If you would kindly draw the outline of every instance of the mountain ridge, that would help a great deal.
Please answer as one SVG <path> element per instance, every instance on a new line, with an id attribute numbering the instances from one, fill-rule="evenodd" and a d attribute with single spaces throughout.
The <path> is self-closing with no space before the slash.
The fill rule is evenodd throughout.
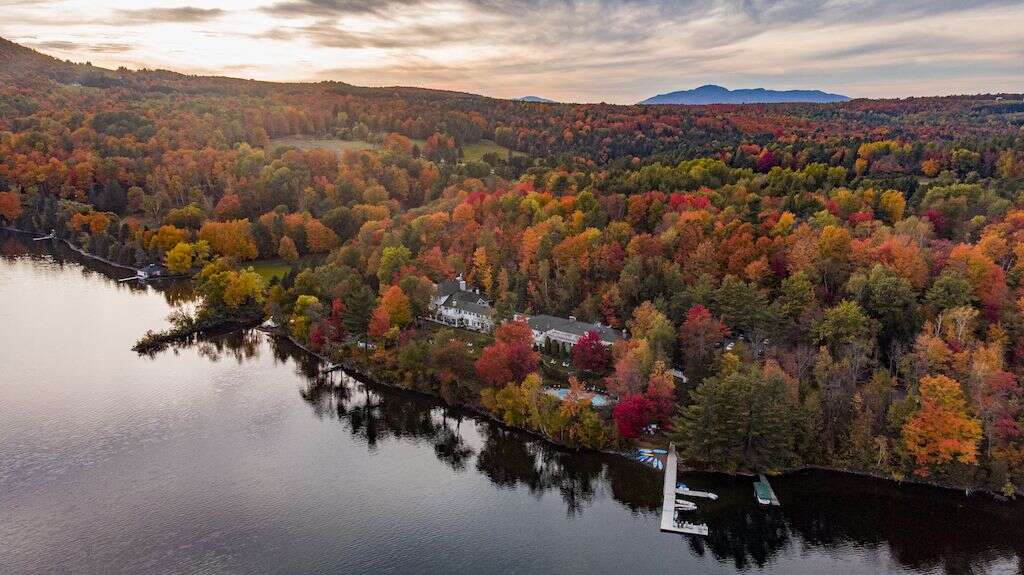
<path id="1" fill-rule="evenodd" d="M 708 84 L 694 89 L 676 91 L 657 95 L 639 102 L 640 105 L 674 104 L 704 105 L 711 104 L 747 104 L 770 103 L 823 103 L 842 102 L 850 100 L 848 96 L 830 93 L 819 90 L 774 90 L 762 88 L 752 88 L 731 90 L 718 85 Z"/>

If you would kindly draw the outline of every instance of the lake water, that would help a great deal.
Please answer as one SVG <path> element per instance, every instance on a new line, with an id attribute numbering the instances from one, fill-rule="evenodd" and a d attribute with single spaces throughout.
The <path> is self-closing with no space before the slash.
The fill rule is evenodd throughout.
<path id="1" fill-rule="evenodd" d="M 765 508 L 756 504 L 750 479 L 690 473 L 680 477 L 693 488 L 718 492 L 718 502 L 701 502 L 693 520 L 709 525 L 707 538 L 659 533 L 661 474 L 626 459 L 562 451 L 415 396 L 335 375 L 330 382 L 315 377 L 316 363 L 258 332 L 237 334 L 144 357 L 129 349 L 143 331 L 162 327 L 173 306 L 188 304 L 188 285 L 146 287 L 114 281 L 125 272 L 97 268 L 20 236 L 1 234 L 0 247 L 0 573 L 809 573 L 1024 573 L 1024 517 L 1021 508 L 935 490 L 827 473 L 804 473 L 772 479 L 782 508 Z"/>

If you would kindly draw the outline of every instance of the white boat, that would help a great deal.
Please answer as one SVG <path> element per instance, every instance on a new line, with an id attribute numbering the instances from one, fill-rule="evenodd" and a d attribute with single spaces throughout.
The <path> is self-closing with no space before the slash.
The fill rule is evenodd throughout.
<path id="1" fill-rule="evenodd" d="M 697 505 L 694 503 L 686 500 L 676 499 L 674 507 L 676 511 L 693 511 L 697 509 Z"/>
<path id="2" fill-rule="evenodd" d="M 685 522 L 677 522 L 674 526 L 681 532 L 686 534 L 706 536 L 709 534 L 709 527 L 705 524 L 695 524 L 683 521 Z"/>
<path id="3" fill-rule="evenodd" d="M 709 492 L 695 490 L 691 490 L 686 484 L 680 482 L 676 484 L 675 494 L 692 497 L 707 498 L 705 499 L 717 500 L 718 498 L 717 494 Z"/>

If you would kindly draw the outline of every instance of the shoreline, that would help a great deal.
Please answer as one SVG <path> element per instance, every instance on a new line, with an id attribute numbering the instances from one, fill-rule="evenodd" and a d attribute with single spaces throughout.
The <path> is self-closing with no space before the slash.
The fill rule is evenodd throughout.
<path id="1" fill-rule="evenodd" d="M 900 480 L 870 472 L 837 468 L 819 465 L 804 465 L 799 467 L 789 468 L 776 473 L 765 473 L 772 477 L 779 477 L 806 472 L 828 472 L 883 481 L 897 487 L 924 487 L 962 494 L 966 497 L 984 495 L 989 502 L 1014 505 L 1018 500 L 987 489 L 950 486 L 932 482 L 904 479 Z M 298 342 L 289 334 L 266 328 L 258 327 L 256 329 L 272 337 L 283 339 L 309 355 L 328 364 L 340 365 L 343 372 L 352 377 L 357 376 L 366 382 L 390 389 L 413 393 L 431 399 L 444 402 L 438 395 L 417 390 L 412 390 L 382 381 L 372 374 L 346 361 L 335 364 L 327 357 Z M 531 429 L 510 425 L 484 411 L 466 406 L 448 406 L 495 423 L 507 429 L 523 433 L 564 451 L 589 452 L 619 457 L 640 465 L 628 452 L 620 451 L 567 446 Z M 686 466 L 681 464 L 678 469 L 683 472 L 707 472 L 733 477 L 757 477 L 757 472 L 731 472 L 710 468 L 706 469 Z"/>
<path id="2" fill-rule="evenodd" d="M 97 261 L 110 266 L 131 271 L 137 273 L 138 269 L 127 265 L 114 262 L 106 258 L 92 254 L 76 246 L 66 238 L 56 237 L 46 239 L 52 241 L 62 242 L 70 249 L 79 255 L 83 257 Z M 0 229 L 5 231 L 32 235 L 34 236 L 37 232 L 7 226 Z"/>
<path id="3" fill-rule="evenodd" d="M 334 362 L 329 358 L 311 349 L 295 340 L 291 335 L 271 328 L 257 327 L 255 329 L 271 337 L 281 339 L 312 357 L 331 365 L 338 365 L 345 374 L 363 382 L 401 392 L 410 393 L 442 403 L 448 407 L 462 411 L 472 416 L 487 420 L 506 429 L 522 433 L 530 436 L 560 450 L 570 452 L 588 452 L 621 457 L 638 464 L 628 453 L 621 451 L 597 449 L 582 447 L 574 447 L 559 442 L 535 430 L 509 424 L 487 412 L 470 406 L 460 405 L 451 405 L 444 401 L 439 395 L 423 391 L 405 388 L 385 381 L 373 374 L 348 361 Z"/>
<path id="4" fill-rule="evenodd" d="M 788 468 L 769 475 L 774 477 L 794 474 L 807 471 L 821 471 L 868 478 L 887 482 L 896 486 L 912 486 L 933 488 L 970 497 L 980 494 L 991 502 L 1014 505 L 1019 498 L 1008 498 L 990 489 L 948 485 L 906 478 L 898 479 L 866 471 L 837 468 L 820 465 L 804 465 L 798 467 Z M 257 323 L 233 323 L 173 336 L 166 340 L 136 351 L 141 354 L 157 353 L 176 342 L 209 335 L 225 334 L 240 330 L 255 329 L 273 337 L 282 339 L 311 356 L 328 364 L 335 364 L 329 358 L 296 341 L 291 335 L 276 329 L 263 328 Z M 523 433 L 561 450 L 569 452 L 587 452 L 620 457 L 641 465 L 627 452 L 619 450 L 572 447 L 559 442 L 535 430 L 508 424 L 483 410 L 461 405 L 448 406 L 489 421 L 508 429 Z M 346 374 L 360 378 L 367 382 L 394 390 L 412 393 L 448 404 L 437 394 L 405 388 L 385 381 L 348 361 L 337 362 Z M 52 238 L 63 242 L 79 256 L 122 269 L 136 270 L 130 267 L 112 262 L 79 249 L 64 238 Z M 757 476 L 755 472 L 727 471 L 710 468 L 702 468 L 680 465 L 680 471 L 708 472 L 737 477 L 748 477 Z M 32 235 L 37 233 L 8 226 L 0 228 L 4 231 Z"/>
<path id="5" fill-rule="evenodd" d="M 68 238 L 52 237 L 44 241 L 55 241 L 64 245 L 79 256 L 87 259 L 96 261 L 108 266 L 133 272 L 132 279 L 137 279 L 137 275 L 140 270 L 138 268 L 115 262 L 101 256 L 96 255 L 76 246 Z M 166 274 L 161 276 L 149 277 L 139 281 L 149 282 L 163 280 L 174 280 L 189 279 L 193 276 L 189 274 Z M 0 231 L 35 236 L 38 232 L 6 226 L 0 227 Z M 37 238 L 32 237 L 33 241 Z"/>

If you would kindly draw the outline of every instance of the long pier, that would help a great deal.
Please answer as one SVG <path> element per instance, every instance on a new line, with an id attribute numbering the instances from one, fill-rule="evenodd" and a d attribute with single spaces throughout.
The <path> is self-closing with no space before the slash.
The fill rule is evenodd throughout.
<path id="1" fill-rule="evenodd" d="M 676 451 L 674 443 L 670 443 L 666 457 L 663 490 L 663 505 L 660 530 L 666 532 L 708 536 L 708 525 L 685 522 L 677 526 L 675 519 L 675 507 L 676 489 L 678 468 Z"/>

